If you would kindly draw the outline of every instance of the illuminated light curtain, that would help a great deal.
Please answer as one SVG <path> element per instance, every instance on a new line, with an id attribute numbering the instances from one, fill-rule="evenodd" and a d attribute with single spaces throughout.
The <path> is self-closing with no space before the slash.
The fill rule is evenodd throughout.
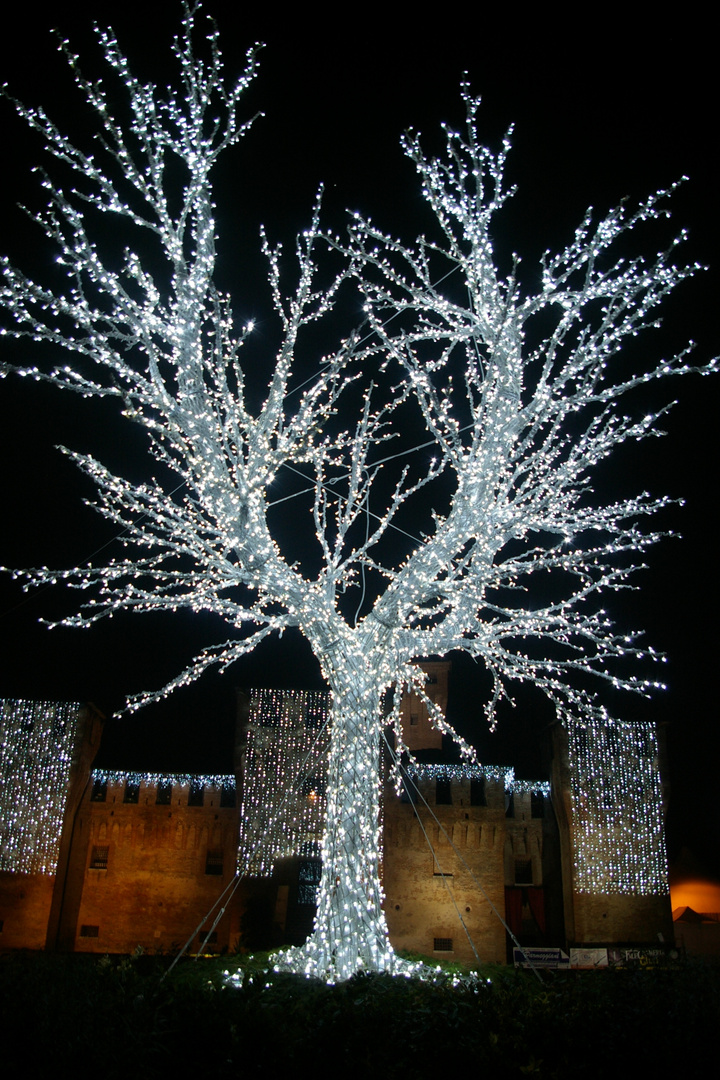
<path id="1" fill-rule="evenodd" d="M 604 721 L 567 720 L 572 802 L 575 888 L 580 893 L 652 895 L 669 893 L 669 886 L 664 831 L 658 740 L 654 724 L 650 722 L 625 722 L 608 718 Z"/>
<path id="2" fill-rule="evenodd" d="M 305 845 L 321 841 L 326 808 L 327 758 L 330 735 L 328 726 L 329 694 L 322 692 L 262 689 L 252 691 L 243 785 L 243 801 L 240 831 L 239 868 L 251 876 L 269 877 L 277 859 L 301 854 Z"/>
<path id="3" fill-rule="evenodd" d="M 60 838 L 68 792 L 72 760 L 78 734 L 80 705 L 75 703 L 36 702 L 17 700 L 2 700 L 0 706 L 0 870 L 28 874 L 55 874 Z"/>

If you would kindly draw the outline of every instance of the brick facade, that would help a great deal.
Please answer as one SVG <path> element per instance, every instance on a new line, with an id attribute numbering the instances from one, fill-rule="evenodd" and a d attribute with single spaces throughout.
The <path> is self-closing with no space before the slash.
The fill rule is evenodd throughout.
<path id="1" fill-rule="evenodd" d="M 206 946 L 214 951 L 233 950 L 239 941 L 246 911 L 272 944 L 301 941 L 312 926 L 312 901 L 319 877 L 318 842 L 322 813 L 311 816 L 273 868 L 242 882 L 214 926 L 218 899 L 234 878 L 241 830 L 241 801 L 246 744 L 252 733 L 247 708 L 239 710 L 237 776 L 207 777 L 143 775 L 89 771 L 99 740 L 99 713 L 89 708 L 80 714 L 54 873 L 0 872 L 0 948 L 55 948 L 88 952 L 173 951 L 190 939 L 190 952 L 197 951 L 209 930 L 213 935 Z M 390 939 L 396 948 L 439 958 L 504 962 L 510 955 L 506 924 L 523 945 L 560 946 L 668 941 L 673 940 L 669 896 L 662 889 L 609 893 L 578 886 L 580 831 L 574 810 L 578 797 L 578 761 L 570 765 L 566 735 L 556 730 L 552 785 L 516 781 L 511 768 L 469 767 L 441 763 L 420 765 L 407 779 L 401 797 L 388 780 L 384 795 L 383 883 Z M 402 704 L 404 727 L 413 751 L 430 748 L 440 760 L 438 740 L 421 703 L 408 697 Z M 449 663 L 429 664 L 429 697 L 446 708 Z M 324 797 L 317 782 L 298 786 L 291 812 L 298 821 L 297 799 Z M 264 740 L 271 739 L 273 723 L 261 725 Z M 270 810 L 276 788 L 266 782 Z M 287 728 L 297 737 L 298 718 Z M 597 794 L 597 781 L 590 777 L 591 793 Z"/>
<path id="2" fill-rule="evenodd" d="M 235 876 L 239 814 L 234 796 L 234 780 L 228 776 L 232 798 L 225 797 L 221 781 L 191 784 L 189 778 L 161 783 L 155 778 L 136 780 L 132 775 L 109 780 L 104 791 L 102 782 L 89 786 L 77 820 L 69 877 L 72 888 L 65 905 L 61 930 L 63 948 L 94 952 L 128 952 L 139 946 L 148 951 L 171 952 L 183 946 Z M 222 918 L 213 932 L 214 952 L 234 946 L 239 930 L 236 903 Z M 209 918 L 202 936 L 194 941 L 190 951 L 197 951 L 215 915 Z M 137 801 L 125 802 L 128 793 L 134 799 L 137 791 Z"/>

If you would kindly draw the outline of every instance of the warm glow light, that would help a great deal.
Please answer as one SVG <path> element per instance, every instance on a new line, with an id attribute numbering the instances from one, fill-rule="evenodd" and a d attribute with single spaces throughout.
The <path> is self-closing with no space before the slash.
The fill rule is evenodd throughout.
<path id="1" fill-rule="evenodd" d="M 672 875 L 670 883 L 670 892 L 672 909 L 674 914 L 679 909 L 689 907 L 699 914 L 711 914 L 720 915 L 720 882 L 708 878 L 692 877 L 677 879 Z"/>

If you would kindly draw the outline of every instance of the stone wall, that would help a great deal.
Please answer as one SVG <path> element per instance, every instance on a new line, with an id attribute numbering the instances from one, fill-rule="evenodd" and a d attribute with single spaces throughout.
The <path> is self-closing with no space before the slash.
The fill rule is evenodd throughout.
<path id="1" fill-rule="evenodd" d="M 170 802 L 158 804 L 158 784 L 142 782 L 137 803 L 124 802 L 126 784 L 109 782 L 104 802 L 94 801 L 89 792 L 79 813 L 68 881 L 76 883 L 64 909 L 61 929 L 64 947 L 89 952 L 129 952 L 139 946 L 151 952 L 171 952 L 185 943 L 235 874 L 238 837 L 238 807 L 221 805 L 221 787 L 205 786 L 201 805 L 188 805 L 190 784 L 173 784 Z M 232 904 L 216 928 L 212 951 L 235 947 L 239 927 L 236 906 Z M 196 937 L 189 951 L 197 951 L 200 941 Z"/>
<path id="2" fill-rule="evenodd" d="M 636 859 L 640 884 L 645 881 L 643 852 L 628 841 L 634 819 L 620 820 L 624 794 L 634 775 L 630 766 L 646 769 L 646 785 L 656 785 L 656 760 L 638 752 L 634 733 L 617 724 L 611 765 L 619 761 L 629 776 L 620 783 L 604 758 L 575 756 L 574 775 L 569 764 L 567 734 L 558 726 L 555 731 L 552 798 L 538 799 L 541 786 L 513 780 L 512 769 L 423 765 L 401 799 L 387 784 L 384 803 L 384 881 L 386 918 L 395 948 L 466 962 L 505 960 L 508 952 L 503 918 L 511 920 L 523 945 L 639 944 L 673 939 L 669 897 L 661 890 L 634 890 L 621 878 L 624 891 L 580 888 L 578 874 L 578 799 L 594 799 L 600 808 L 593 811 L 610 838 L 609 820 L 624 831 L 623 845 L 610 843 L 611 855 L 621 850 Z M 79 724 L 70 773 L 63 781 L 65 807 L 57 847 L 57 873 L 0 872 L 0 948 L 56 948 L 91 952 L 174 951 L 192 937 L 190 952 L 201 945 L 196 929 L 236 873 L 240 810 L 233 799 L 242 777 L 157 777 L 128 774 L 90 774 L 90 763 L 98 744 L 102 718 L 87 709 Z M 303 843 L 290 868 L 260 883 L 269 915 L 293 939 L 310 926 L 311 884 L 300 872 L 316 862 L 313 844 Z M 212 950 L 233 949 L 238 940 L 245 891 L 233 898 L 214 932 Z M 440 706 L 446 705 L 448 664 L 424 664 L 430 678 L 428 693 Z M 406 732 L 414 727 L 419 740 L 429 722 L 410 697 L 404 703 Z M 663 828 L 660 796 L 645 811 L 656 834 Z M 26 800 L 18 820 L 32 822 L 34 802 Z M 622 756 L 625 737 L 634 755 Z M 34 762 L 32 745 L 24 757 Z"/>
<path id="3" fill-rule="evenodd" d="M 0 878 L 0 948 L 5 949 L 27 948 L 32 949 L 45 949 L 46 938 L 55 882 L 55 875 L 14 874 L 2 871 Z"/>
<path id="4" fill-rule="evenodd" d="M 671 907 L 669 896 L 661 895 L 639 895 L 575 894 L 573 944 L 607 944 L 620 943 L 645 944 L 672 943 L 674 936 Z"/>
<path id="5" fill-rule="evenodd" d="M 477 961 L 468 933 L 482 962 L 504 962 L 506 954 L 505 931 L 496 911 L 504 914 L 504 888 L 505 806 L 503 786 L 500 781 L 489 781 L 486 786 L 487 806 L 471 806 L 469 780 L 450 782 L 451 804 L 436 804 L 436 781 L 420 779 L 416 806 L 398 799 L 391 788 L 386 792 L 383 867 L 386 915 L 391 941 L 395 948 L 472 963 Z M 459 915 L 468 929 L 465 934 Z"/>
<path id="6" fill-rule="evenodd" d="M 404 739 L 411 753 L 421 749 L 442 749 L 442 734 L 430 721 L 427 704 L 414 693 L 403 695 L 400 708 L 401 712 Z M 447 711 L 449 676 L 451 665 L 449 661 L 424 661 L 419 665 L 428 678 L 424 687 L 426 695 L 445 715 Z"/>

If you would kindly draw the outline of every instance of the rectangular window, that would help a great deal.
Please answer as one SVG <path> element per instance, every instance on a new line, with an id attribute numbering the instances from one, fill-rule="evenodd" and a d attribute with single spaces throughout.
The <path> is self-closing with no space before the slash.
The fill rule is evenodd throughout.
<path id="1" fill-rule="evenodd" d="M 91 855 L 90 868 L 100 870 L 107 870 L 108 864 L 109 846 L 93 846 Z"/>
<path id="2" fill-rule="evenodd" d="M 169 782 L 161 782 L 157 784 L 156 795 L 156 805 L 171 805 L 172 799 L 172 784 Z"/>
<path id="3" fill-rule="evenodd" d="M 533 885 L 532 860 L 515 860 L 515 885 Z"/>
<path id="4" fill-rule="evenodd" d="M 89 938 L 97 938 L 99 935 L 99 926 L 87 925 L 81 925 L 80 932 L 80 937 Z"/>
<path id="5" fill-rule="evenodd" d="M 433 952 L 453 952 L 453 938 L 434 938 L 434 943 Z"/>
<path id="6" fill-rule="evenodd" d="M 487 800 L 485 786 L 485 780 L 483 776 L 482 778 L 471 779 L 470 802 L 471 806 L 487 806 Z"/>
<path id="7" fill-rule="evenodd" d="M 198 780 L 193 780 L 191 783 L 188 798 L 188 806 L 203 806 L 204 802 L 204 786 L 202 782 Z"/>
<path id="8" fill-rule="evenodd" d="M 214 875 L 221 876 L 223 872 L 223 854 L 222 850 L 208 850 L 206 857 L 206 866 L 205 871 L 206 875 Z"/>
<path id="9" fill-rule="evenodd" d="M 128 781 L 125 786 L 124 799 L 124 803 L 129 804 L 138 804 L 139 800 L 140 784 Z"/>
<path id="10" fill-rule="evenodd" d="M 234 808 L 236 805 L 236 792 L 234 786 L 227 785 L 221 788 L 220 806 L 226 808 Z"/>
<path id="11" fill-rule="evenodd" d="M 451 781 L 448 779 L 438 778 L 436 781 L 436 805 L 452 805 Z"/>
<path id="12" fill-rule="evenodd" d="M 107 781 L 100 779 L 95 779 L 93 785 L 91 796 L 91 801 L 96 802 L 105 802 L 107 794 Z"/>
<path id="13" fill-rule="evenodd" d="M 298 905 L 311 905 L 316 906 L 318 901 L 318 886 L 313 884 L 300 883 L 298 889 Z"/>
<path id="14" fill-rule="evenodd" d="M 531 793 L 531 817 L 533 818 L 540 819 L 544 817 L 544 808 L 545 804 L 544 795 L 537 793 Z"/>

